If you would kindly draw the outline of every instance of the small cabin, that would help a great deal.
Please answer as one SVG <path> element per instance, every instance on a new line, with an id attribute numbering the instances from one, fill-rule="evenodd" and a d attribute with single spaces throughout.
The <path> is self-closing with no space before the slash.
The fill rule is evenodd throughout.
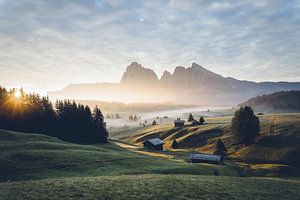
<path id="1" fill-rule="evenodd" d="M 146 148 L 152 150 L 157 150 L 162 151 L 163 149 L 164 141 L 159 138 L 152 138 L 154 139 L 150 139 L 144 142 L 143 141 L 144 148 Z"/>
<path id="2" fill-rule="evenodd" d="M 176 118 L 178 119 L 174 120 L 174 123 L 175 127 L 180 127 L 184 126 L 185 122 L 186 121 L 179 119 L 181 118 Z"/>
<path id="3" fill-rule="evenodd" d="M 198 154 L 193 154 L 190 156 L 188 161 L 192 163 L 204 163 L 219 164 L 219 165 L 223 164 L 223 156 L 219 155 L 209 154 L 204 154 L 196 153 Z"/>

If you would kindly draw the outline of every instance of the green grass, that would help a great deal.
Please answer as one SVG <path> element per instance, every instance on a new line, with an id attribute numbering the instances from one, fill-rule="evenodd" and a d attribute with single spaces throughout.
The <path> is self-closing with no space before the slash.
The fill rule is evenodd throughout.
<path id="1" fill-rule="evenodd" d="M 161 157 L 154 152 L 146 152 L 139 148 L 127 149 L 117 145 L 118 141 L 113 141 L 107 144 L 99 145 L 80 145 L 64 142 L 55 138 L 37 134 L 29 134 L 0 130 L 0 199 L 6 200 L 15 199 L 141 199 L 259 199 L 300 199 L 300 179 L 275 179 L 238 177 L 238 172 L 242 169 L 237 166 L 228 164 L 223 166 L 204 164 L 194 164 L 183 162 L 184 157 L 188 155 L 189 151 L 165 151 L 165 155 L 177 155 L 181 159 L 167 159 Z M 216 170 L 221 176 L 212 176 Z M 263 168 L 271 168 L 268 164 Z M 151 153 L 146 156 L 142 153 Z M 259 171 L 262 175 L 266 173 Z"/>
<path id="2" fill-rule="evenodd" d="M 48 179 L 37 181 L 28 181 L 0 183 L 0 199 L 6 200 L 15 199 L 13 200 L 22 199 L 65 199 L 137 199 L 192 199 L 292 199 L 300 199 L 300 182 L 295 180 L 283 180 L 275 179 L 253 178 L 223 177 L 211 176 L 179 175 L 127 175 L 125 176 L 82 177 L 72 178 Z"/>
<path id="3" fill-rule="evenodd" d="M 125 149 L 118 146 L 111 142 L 110 143 L 95 146 L 91 145 L 80 145 L 63 142 L 55 138 L 36 134 L 27 134 L 0 130 L 0 148 L 1 152 L 0 157 L 0 181 L 8 181 L 39 179 L 49 178 L 83 176 L 123 175 L 136 174 L 208 174 L 213 174 L 216 169 L 222 175 L 237 176 L 237 168 L 231 165 L 221 166 L 202 164 L 193 164 L 166 159 L 142 154 Z"/>
<path id="4" fill-rule="evenodd" d="M 271 114 L 259 116 L 261 124 L 261 130 L 256 142 L 254 144 L 247 146 L 237 144 L 232 135 L 230 129 L 232 116 L 218 117 L 207 117 L 205 125 L 194 125 L 188 124 L 183 127 L 175 128 L 173 124 L 165 124 L 153 126 L 149 126 L 145 128 L 131 130 L 131 135 L 125 132 L 123 139 L 134 144 L 141 145 L 144 140 L 155 137 L 160 137 L 165 141 L 167 149 L 171 149 L 171 145 L 174 139 L 177 140 L 180 149 L 184 149 L 190 151 L 198 151 L 208 153 L 213 153 L 215 150 L 215 143 L 218 138 L 221 138 L 225 144 L 228 151 L 229 158 L 250 164 L 254 164 L 258 163 L 265 164 L 279 164 L 283 165 L 275 170 L 281 169 L 292 172 L 291 175 L 300 174 L 300 144 L 300 113 L 294 113 L 292 114 Z M 291 166 L 288 170 L 286 165 Z M 121 133 L 118 137 L 122 137 Z M 269 168 L 273 170 L 274 168 Z"/>

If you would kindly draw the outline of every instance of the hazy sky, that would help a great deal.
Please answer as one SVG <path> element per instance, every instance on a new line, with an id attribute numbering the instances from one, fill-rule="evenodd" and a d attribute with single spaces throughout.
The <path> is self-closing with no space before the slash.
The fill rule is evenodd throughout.
<path id="1" fill-rule="evenodd" d="M 160 76 L 164 70 L 174 71 L 175 66 L 182 65 L 188 67 L 192 62 L 196 62 L 207 68 L 224 76 L 230 76 L 240 79 L 263 81 L 267 80 L 276 81 L 282 80 L 293 81 L 300 81 L 300 1 L 294 0 L 248 0 L 239 1 L 163 0 L 158 1 L 118 0 L 0 0 L 0 85 L 21 86 L 38 90 L 47 90 L 58 89 L 70 83 L 93 82 L 118 82 L 127 65 L 133 61 L 137 61 L 146 67 L 152 68 Z"/>

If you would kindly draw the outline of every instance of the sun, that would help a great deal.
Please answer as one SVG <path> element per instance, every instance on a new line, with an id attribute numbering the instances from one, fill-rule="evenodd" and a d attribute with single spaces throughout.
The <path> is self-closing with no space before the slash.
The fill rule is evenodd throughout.
<path id="1" fill-rule="evenodd" d="M 21 97 L 21 93 L 18 89 L 14 94 L 14 97 L 18 99 Z"/>

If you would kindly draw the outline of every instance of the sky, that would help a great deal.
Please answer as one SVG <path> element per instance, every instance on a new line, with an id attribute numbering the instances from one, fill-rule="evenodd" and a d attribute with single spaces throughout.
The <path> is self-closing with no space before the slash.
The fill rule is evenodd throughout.
<path id="1" fill-rule="evenodd" d="M 193 61 L 225 77 L 230 76 L 238 79 L 258 81 L 300 81 L 300 0 L 245 0 L 241 1 L 171 0 L 65 0 L 0 0 L 0 85 L 7 86 L 23 87 L 28 90 L 41 91 L 55 90 L 60 89 L 69 84 L 74 83 L 119 82 L 123 73 L 128 65 L 134 61 L 141 63 L 144 67 L 151 68 L 160 76 L 165 69 L 172 72 L 176 66 L 190 67 Z"/>

